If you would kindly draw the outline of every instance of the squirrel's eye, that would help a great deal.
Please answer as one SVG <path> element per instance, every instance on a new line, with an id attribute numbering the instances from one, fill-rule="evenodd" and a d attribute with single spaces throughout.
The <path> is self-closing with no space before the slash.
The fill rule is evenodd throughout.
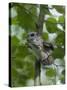
<path id="1" fill-rule="evenodd" d="M 31 34 L 31 36 L 34 36 L 34 34 Z"/>

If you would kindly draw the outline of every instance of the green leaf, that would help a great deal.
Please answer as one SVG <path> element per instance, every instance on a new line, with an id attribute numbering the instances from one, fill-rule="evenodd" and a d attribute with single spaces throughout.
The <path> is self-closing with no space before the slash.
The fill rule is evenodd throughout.
<path id="1" fill-rule="evenodd" d="M 55 24 L 49 23 L 47 21 L 46 26 L 46 27 L 49 33 L 55 33 L 57 30 L 57 26 Z"/>
<path id="2" fill-rule="evenodd" d="M 17 16 L 13 18 L 11 18 L 11 23 L 9 24 L 13 25 L 11 24 L 15 25 L 19 25 L 18 24 Z"/>
<path id="3" fill-rule="evenodd" d="M 48 40 L 48 32 L 47 34 L 46 32 L 42 34 L 42 38 L 45 40 Z"/>
<path id="4" fill-rule="evenodd" d="M 57 23 L 56 19 L 51 17 L 47 19 L 47 22 L 53 23 Z"/>
<path id="5" fill-rule="evenodd" d="M 65 22 L 64 17 L 65 16 L 60 16 L 58 22 L 60 23 L 64 23 Z"/>
<path id="6" fill-rule="evenodd" d="M 17 6 L 16 10 L 18 15 L 17 16 L 18 24 L 27 31 L 28 29 L 28 31 L 31 30 L 35 30 L 36 29 L 35 25 L 35 21 L 37 21 L 37 16 L 33 15 L 32 12 L 31 13 L 32 9 L 34 12 L 33 8 L 35 7 L 32 7 L 31 10 L 32 8 L 31 12 L 29 8 L 29 10 L 24 7 L 23 5 L 21 6 L 22 5 L 17 5 Z M 35 8 L 35 9 L 36 9 L 37 8 Z"/>
<path id="7" fill-rule="evenodd" d="M 60 77 L 61 83 L 65 84 L 65 75 L 61 75 Z"/>
<path id="8" fill-rule="evenodd" d="M 58 35 L 55 42 L 56 42 L 56 45 L 59 46 L 65 45 L 65 33 L 63 32 L 58 32 Z"/>
<path id="9" fill-rule="evenodd" d="M 29 55 L 29 52 L 27 47 L 23 45 L 21 47 L 21 44 L 18 48 L 18 50 L 16 54 L 17 57 L 23 57 L 23 58 L 28 55 Z"/>
<path id="10" fill-rule="evenodd" d="M 42 5 L 44 4 L 40 5 L 41 10 L 42 9 L 44 14 L 49 14 L 50 16 L 49 8 L 48 10 L 48 5 Z"/>
<path id="11" fill-rule="evenodd" d="M 65 54 L 64 48 L 57 47 L 59 48 L 55 48 L 53 52 L 53 57 L 56 58 L 63 58 Z"/>
<path id="12" fill-rule="evenodd" d="M 54 18 L 48 18 L 46 22 L 45 21 L 46 27 L 49 33 L 53 33 L 57 31 L 58 30 L 57 26 L 56 22 L 57 23 L 56 19 Z"/>
<path id="13" fill-rule="evenodd" d="M 56 70 L 52 68 L 48 68 L 50 69 L 47 69 L 46 74 L 46 76 L 50 77 L 54 77 L 56 74 Z"/>
<path id="14" fill-rule="evenodd" d="M 27 39 L 27 33 L 25 31 L 23 34 L 22 32 L 22 37 L 23 39 Z"/>
<path id="15" fill-rule="evenodd" d="M 52 6 L 60 13 L 65 14 L 65 7 L 63 6 Z"/>
<path id="16" fill-rule="evenodd" d="M 62 72 L 63 75 L 65 75 L 65 68 Z"/>
<path id="17" fill-rule="evenodd" d="M 14 37 L 11 37 L 11 45 L 14 46 L 18 46 L 19 42 L 19 40 L 16 36 L 12 36 Z"/>

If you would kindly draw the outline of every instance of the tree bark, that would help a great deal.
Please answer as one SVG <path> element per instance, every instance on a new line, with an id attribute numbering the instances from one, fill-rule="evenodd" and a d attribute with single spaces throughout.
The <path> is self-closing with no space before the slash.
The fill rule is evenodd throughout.
<path id="1" fill-rule="evenodd" d="M 43 6 L 44 5 L 40 5 L 40 11 L 38 21 L 36 25 L 37 30 L 40 35 L 42 34 L 43 28 L 44 17 Z"/>

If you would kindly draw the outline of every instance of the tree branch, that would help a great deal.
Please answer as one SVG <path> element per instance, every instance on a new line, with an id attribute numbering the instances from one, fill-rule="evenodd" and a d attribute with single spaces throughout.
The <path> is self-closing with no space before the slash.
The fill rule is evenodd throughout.
<path id="1" fill-rule="evenodd" d="M 39 34 L 42 34 L 43 27 L 44 17 L 43 7 L 44 6 L 40 5 L 40 10 L 39 17 L 38 21 L 36 25 L 36 28 Z"/>

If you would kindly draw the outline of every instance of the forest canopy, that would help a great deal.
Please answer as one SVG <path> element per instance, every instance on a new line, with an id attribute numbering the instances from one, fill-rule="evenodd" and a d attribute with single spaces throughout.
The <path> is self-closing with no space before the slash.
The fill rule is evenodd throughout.
<path id="1" fill-rule="evenodd" d="M 11 85 L 12 87 L 23 86 L 31 86 L 33 85 L 34 73 L 34 65 L 36 58 L 33 53 L 31 53 L 27 46 L 27 34 L 30 32 L 39 32 L 44 41 L 47 41 L 53 44 L 54 46 L 54 50 L 52 55 L 54 59 L 54 64 L 56 64 L 56 65 L 49 68 L 45 70 L 46 69 L 42 69 L 42 74 L 43 74 L 41 78 L 42 78 L 42 85 L 62 84 L 66 83 L 65 82 L 65 7 L 63 6 L 53 5 L 35 4 L 16 3 L 10 3 L 9 6 L 9 35 L 11 38 L 11 56 L 10 61 L 11 59 Z"/>

